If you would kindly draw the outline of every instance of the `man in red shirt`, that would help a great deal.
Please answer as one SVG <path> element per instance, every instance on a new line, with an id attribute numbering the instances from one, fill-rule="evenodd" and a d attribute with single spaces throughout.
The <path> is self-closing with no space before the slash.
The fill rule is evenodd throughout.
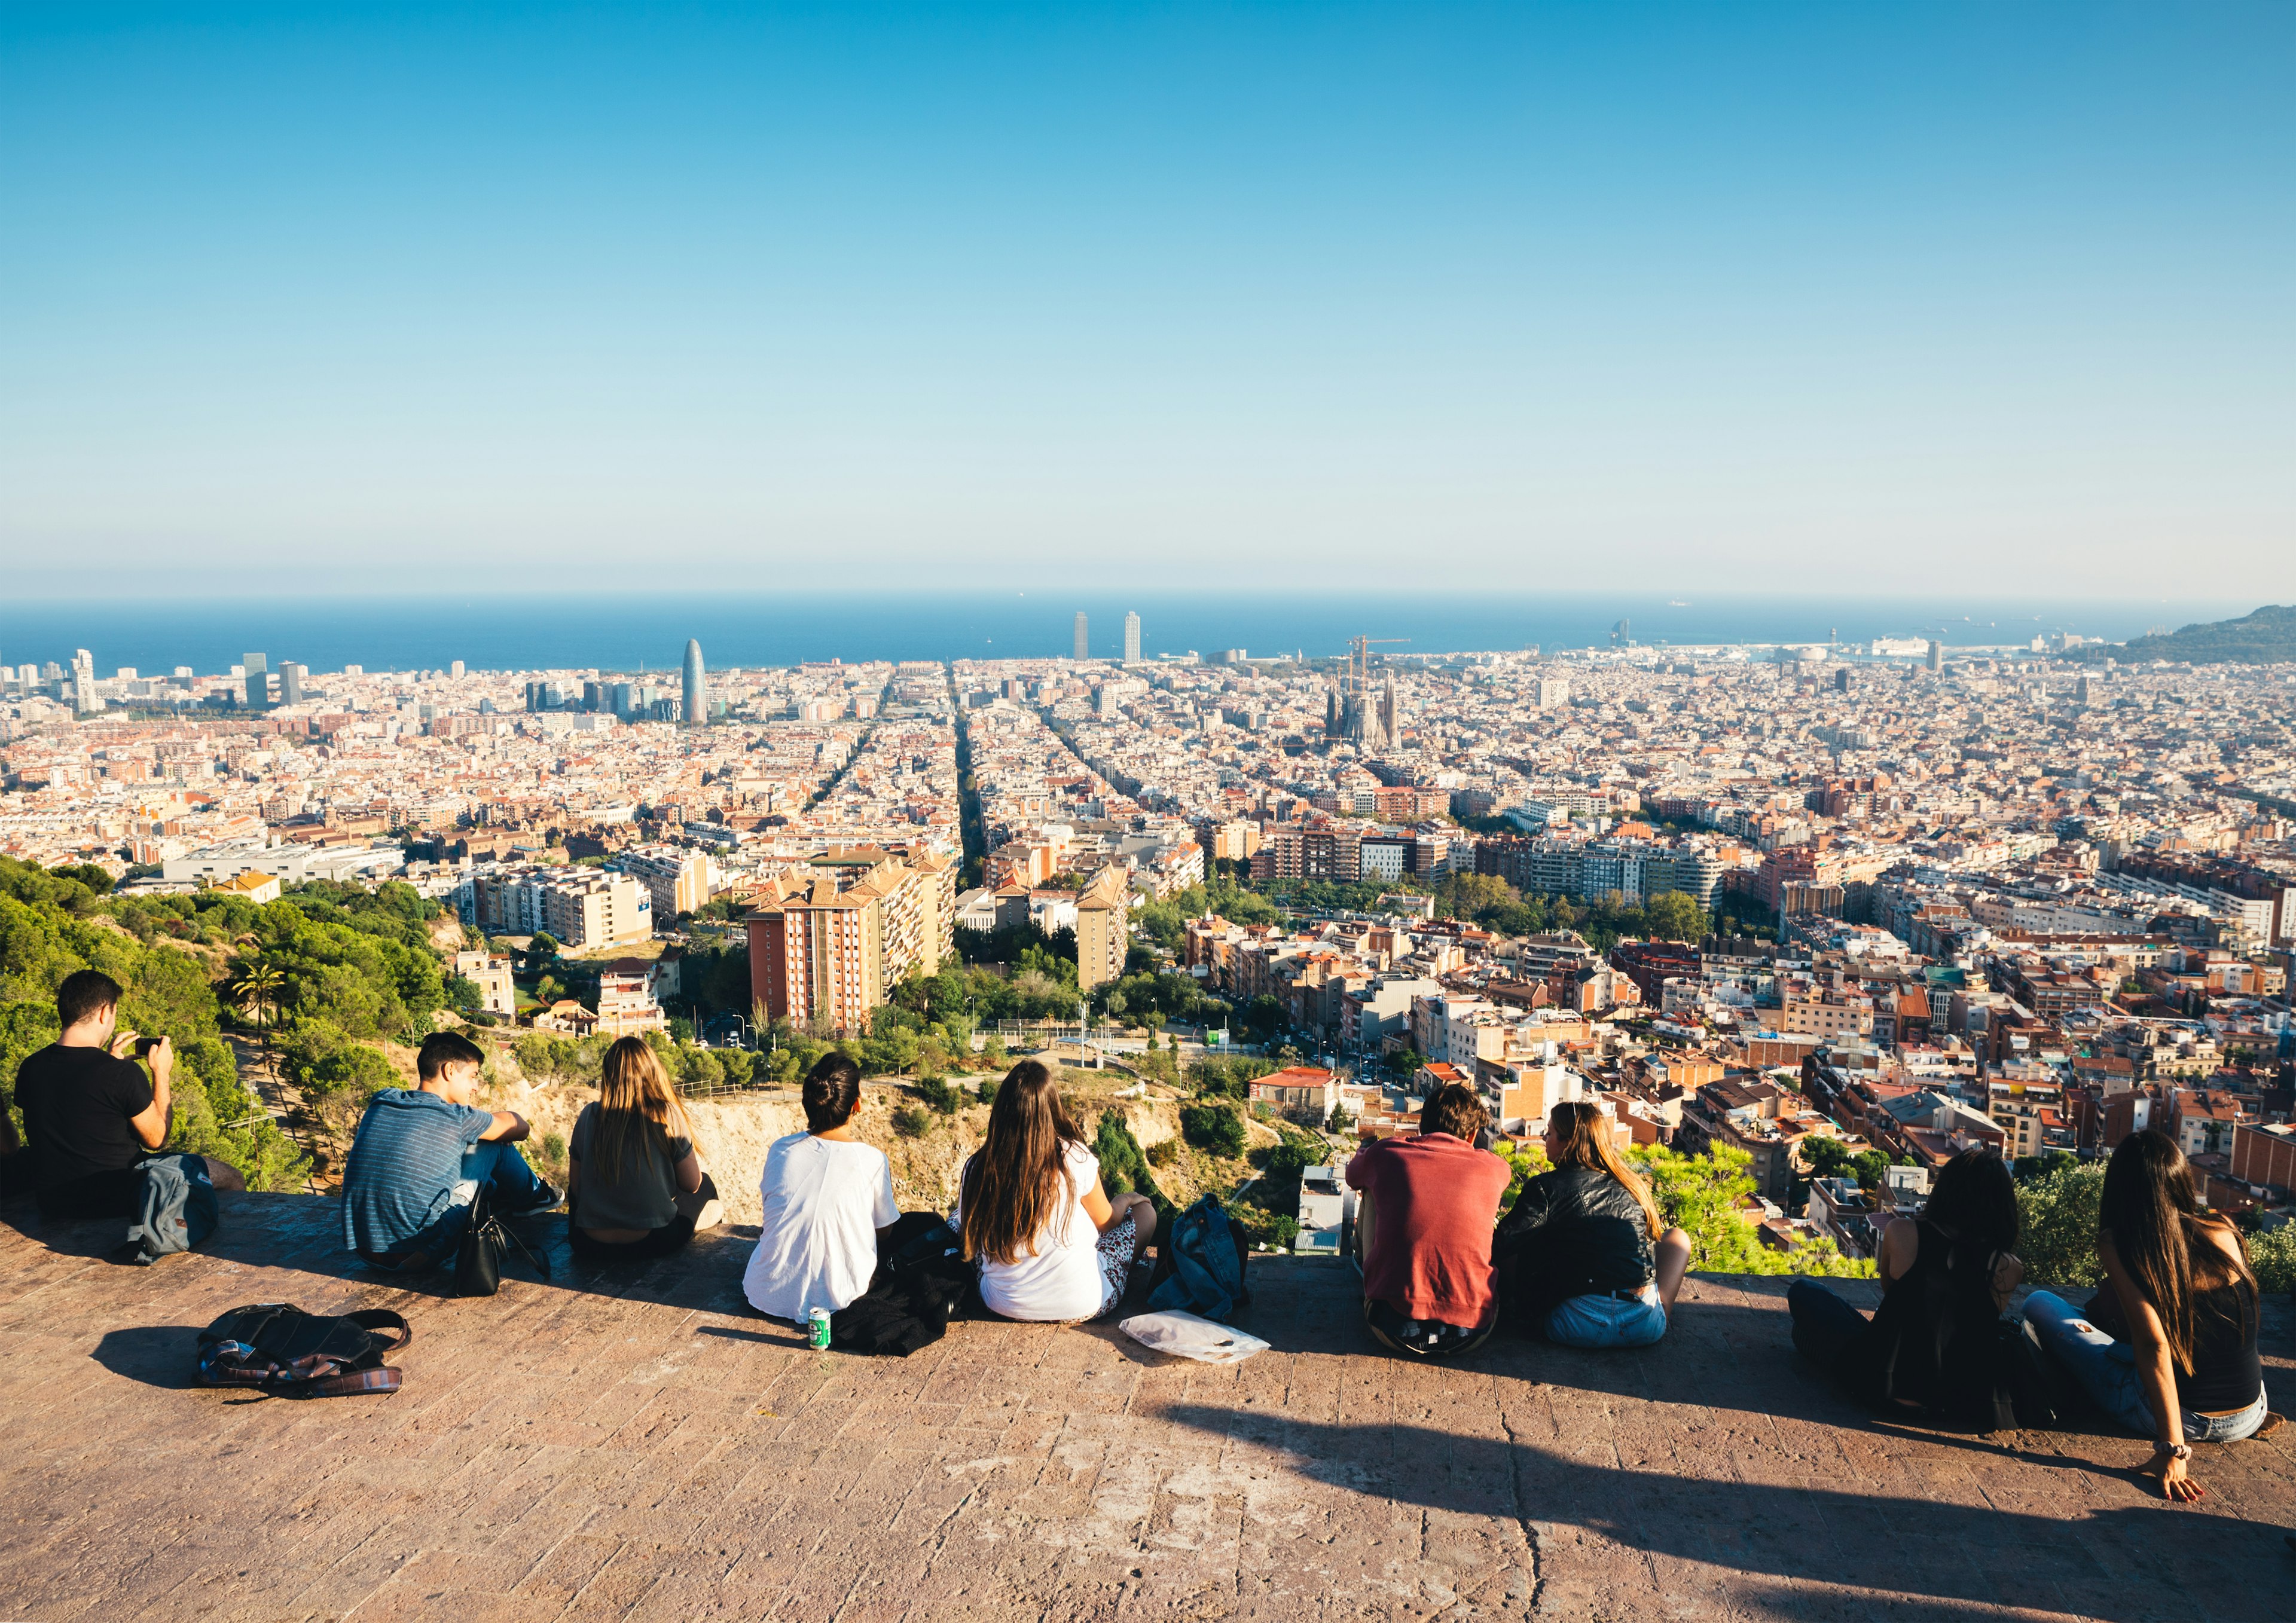
<path id="1" fill-rule="evenodd" d="M 1423 1108 L 1419 1135 L 1379 1141 L 1357 1152 L 1347 1168 L 1347 1182 L 1362 1194 L 1357 1226 L 1364 1281 L 1366 1324 L 1377 1340 L 1392 1349 L 1422 1357 L 1449 1357 L 1472 1350 L 1487 1340 L 1497 1322 L 1491 1236 L 1512 1172 L 1502 1158 L 1473 1146 L 1488 1117 L 1472 1088 L 1455 1082 L 1443 1087 Z"/>

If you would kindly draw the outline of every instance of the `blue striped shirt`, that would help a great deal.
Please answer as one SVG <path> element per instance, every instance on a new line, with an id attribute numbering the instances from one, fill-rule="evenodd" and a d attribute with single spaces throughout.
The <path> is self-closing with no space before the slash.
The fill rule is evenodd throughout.
<path id="1" fill-rule="evenodd" d="M 454 1103 L 438 1094 L 388 1087 L 373 1094 L 357 1132 L 348 1162 L 343 1187 L 345 1243 L 355 1250 L 386 1254 L 413 1241 L 453 1206 L 455 1185 L 463 1179 L 463 1157 L 492 1124 L 492 1111 Z"/>

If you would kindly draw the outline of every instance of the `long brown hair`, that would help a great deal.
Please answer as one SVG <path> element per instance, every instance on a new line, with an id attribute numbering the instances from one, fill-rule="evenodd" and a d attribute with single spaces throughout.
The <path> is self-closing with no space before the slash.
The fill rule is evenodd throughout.
<path id="1" fill-rule="evenodd" d="M 610 1045 L 602 1061 L 599 1114 L 593 1142 L 595 1162 L 607 1176 L 619 1177 L 646 1152 L 659 1146 L 667 1160 L 669 1137 L 692 1138 L 690 1123 L 673 1080 L 654 1052 L 639 1037 L 625 1036 Z"/>
<path id="2" fill-rule="evenodd" d="M 1025 1059 L 1008 1071 L 993 1102 L 982 1146 L 965 1166 L 961 1202 L 961 1238 L 964 1256 L 1007 1265 L 1034 1252 L 1034 1242 L 1059 1213 L 1064 1216 L 1070 1193 L 1063 1164 L 1069 1146 L 1083 1144 L 1084 1135 L 1066 1113 L 1049 1070 L 1039 1062 Z"/>
<path id="3" fill-rule="evenodd" d="M 2195 1252 L 2202 1272 L 2248 1282 L 2252 1300 L 2256 1284 L 2242 1242 L 2237 1263 L 2204 1241 L 2196 1245 L 2194 1232 L 2202 1221 L 2193 1168 L 2178 1145 L 2166 1134 L 2149 1129 L 2129 1135 L 2114 1152 L 2108 1165 L 2100 1203 L 2101 1237 L 2111 1243 L 2123 1270 L 2158 1315 L 2178 1371 L 2194 1373 Z"/>
<path id="4" fill-rule="evenodd" d="M 1554 1160 L 1557 1168 L 1578 1166 L 1606 1174 L 1619 1182 L 1643 1208 L 1652 1240 L 1660 1238 L 1665 1226 L 1648 1188 L 1618 1152 L 1614 1121 L 1596 1102 L 1582 1100 L 1560 1102 L 1549 1113 L 1548 1128 L 1562 1140 Z"/>

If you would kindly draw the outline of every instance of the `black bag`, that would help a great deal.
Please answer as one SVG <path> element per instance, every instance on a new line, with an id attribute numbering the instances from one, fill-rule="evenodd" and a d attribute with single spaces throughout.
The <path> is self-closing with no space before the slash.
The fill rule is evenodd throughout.
<path id="1" fill-rule="evenodd" d="M 866 1293 L 831 1316 L 832 1345 L 841 1351 L 905 1356 L 943 1338 L 949 1317 L 973 1289 L 975 1270 L 964 1258 L 958 1232 L 936 1213 L 904 1214 L 887 1233 L 885 1247 Z"/>
<path id="2" fill-rule="evenodd" d="M 382 1360 L 411 1341 L 411 1328 L 401 1316 L 387 1310 L 365 1310 L 333 1317 L 315 1316 L 289 1304 L 260 1304 L 234 1308 L 199 1333 L 197 1378 L 202 1386 L 253 1388 L 266 1395 L 319 1397 L 396 1392 L 401 1385 L 401 1372 Z"/>
<path id="3" fill-rule="evenodd" d="M 505 1252 L 513 1248 L 533 1266 L 545 1283 L 552 1277 L 547 1258 L 532 1250 L 488 1209 L 484 1188 L 479 1192 L 457 1249 L 454 1275 L 455 1294 L 463 1297 L 491 1297 L 498 1292 Z"/>

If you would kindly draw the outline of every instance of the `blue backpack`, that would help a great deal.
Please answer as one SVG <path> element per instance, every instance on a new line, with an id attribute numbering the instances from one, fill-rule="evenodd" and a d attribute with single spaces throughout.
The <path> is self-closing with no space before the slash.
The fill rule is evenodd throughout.
<path id="1" fill-rule="evenodd" d="M 1160 1243 L 1160 1255 L 1149 1302 L 1157 1310 L 1185 1310 L 1217 1321 L 1250 1300 L 1244 1276 L 1248 1243 L 1241 1225 L 1229 1217 L 1217 1195 L 1207 1193 L 1175 1219 Z"/>

